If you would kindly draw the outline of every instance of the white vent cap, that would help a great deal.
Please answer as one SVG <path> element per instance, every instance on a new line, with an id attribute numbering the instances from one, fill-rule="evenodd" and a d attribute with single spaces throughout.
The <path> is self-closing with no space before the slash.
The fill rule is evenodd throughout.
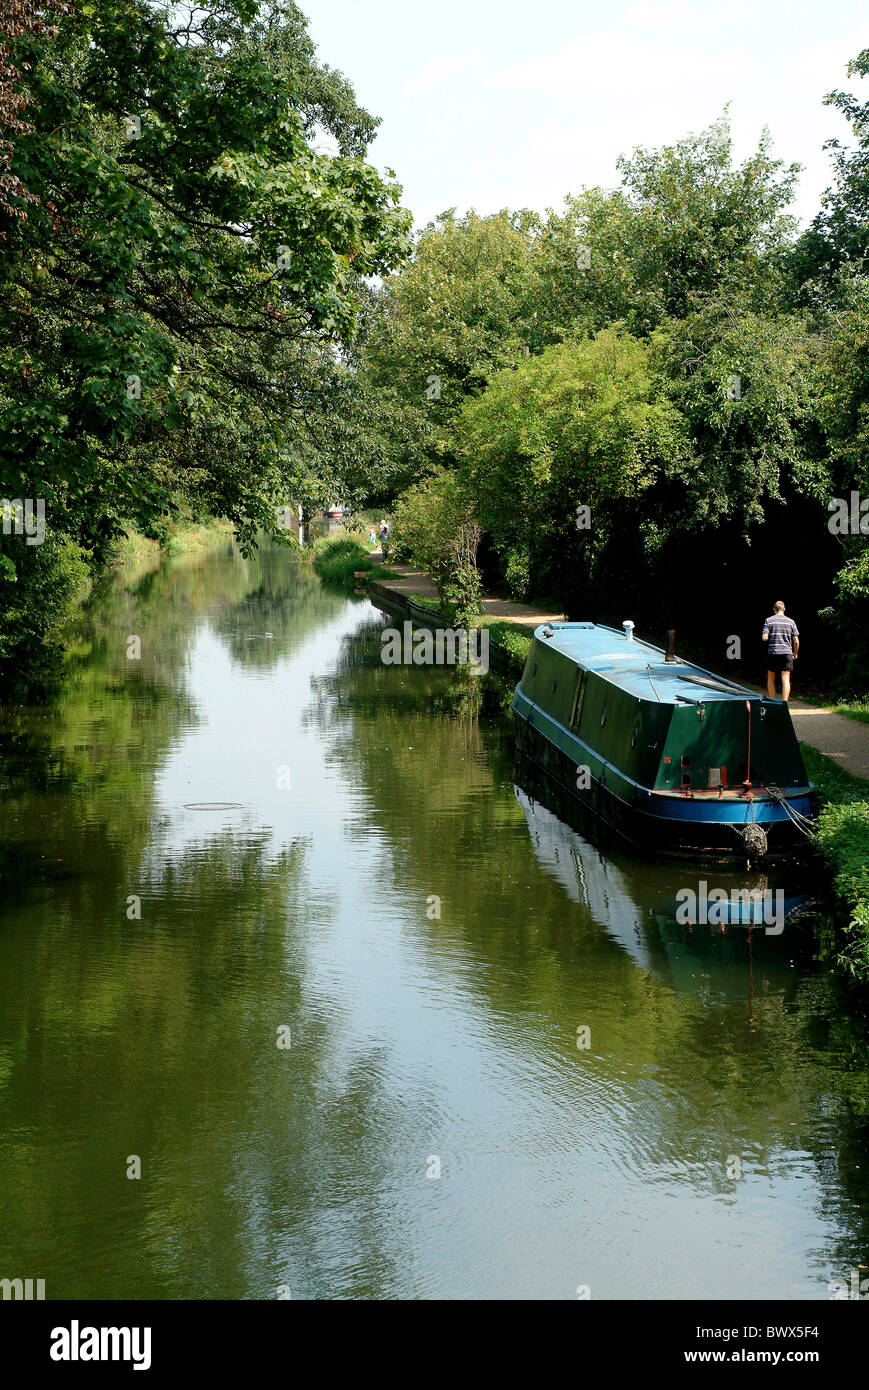
<path id="1" fill-rule="evenodd" d="M 626 640 L 631 641 L 633 640 L 633 633 L 635 625 L 632 620 L 625 620 L 622 625 L 625 631 Z"/>

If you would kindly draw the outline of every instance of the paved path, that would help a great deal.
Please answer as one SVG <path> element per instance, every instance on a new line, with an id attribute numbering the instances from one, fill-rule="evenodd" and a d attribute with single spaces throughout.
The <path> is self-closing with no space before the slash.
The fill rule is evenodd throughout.
<path id="1" fill-rule="evenodd" d="M 486 615 L 492 618 L 502 618 L 527 627 L 534 627 L 546 621 L 564 621 L 564 612 L 547 611 L 541 608 L 493 597 L 483 598 L 483 608 Z M 400 576 L 394 580 L 377 580 L 378 585 L 384 589 L 391 590 L 403 598 L 414 594 L 437 599 L 437 590 L 428 573 L 410 566 L 382 560 L 382 555 L 378 552 L 372 554 L 372 558 L 385 564 Z"/>
<path id="2" fill-rule="evenodd" d="M 795 699 L 790 701 L 792 721 L 798 738 L 803 742 L 814 747 L 831 758 L 847 771 L 869 781 L 869 725 L 848 718 L 825 709 L 816 707 Z"/>
<path id="3" fill-rule="evenodd" d="M 845 717 L 793 698 L 790 703 L 791 716 L 798 739 L 827 755 L 847 771 L 869 781 L 869 725 Z M 533 627 L 547 621 L 561 621 L 565 615 L 536 607 L 495 598 L 487 598 L 482 601 L 485 612 L 490 617 L 503 618 L 527 627 Z M 391 563 L 387 559 L 386 564 L 399 575 L 398 579 L 377 581 L 385 588 L 393 590 L 403 598 L 415 593 L 436 599 L 437 591 L 428 573 L 409 566 Z M 762 688 L 744 680 L 743 685 L 765 694 Z M 371 558 L 383 559 L 378 553 Z"/>

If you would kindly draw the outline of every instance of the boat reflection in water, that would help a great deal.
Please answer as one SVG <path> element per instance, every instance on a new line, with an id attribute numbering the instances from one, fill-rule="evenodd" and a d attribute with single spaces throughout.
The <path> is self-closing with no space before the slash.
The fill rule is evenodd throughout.
<path id="1" fill-rule="evenodd" d="M 646 972 L 677 990 L 719 1003 L 750 999 L 762 988 L 763 993 L 788 991 L 795 979 L 795 964 L 811 960 L 815 948 L 809 918 L 819 905 L 817 876 L 809 869 L 793 866 L 764 872 L 637 858 L 594 816 L 565 795 L 526 758 L 518 753 L 514 767 L 514 793 L 524 813 L 538 863 L 562 884 L 569 898 L 583 910 L 577 924 L 597 923 Z M 723 890 L 727 900 L 707 914 L 705 907 L 716 900 L 715 890 Z"/>

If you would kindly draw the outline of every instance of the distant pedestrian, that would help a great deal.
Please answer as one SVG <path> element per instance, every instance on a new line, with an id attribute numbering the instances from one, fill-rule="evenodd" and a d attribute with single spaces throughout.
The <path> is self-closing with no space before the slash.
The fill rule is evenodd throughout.
<path id="1" fill-rule="evenodd" d="M 761 639 L 767 643 L 767 685 L 769 698 L 776 698 L 776 675 L 781 674 L 782 700 L 787 703 L 790 697 L 791 673 L 799 648 L 799 632 L 794 620 L 785 616 L 785 603 L 778 600 L 774 605 L 774 614 L 765 620 Z"/>
<path id="2" fill-rule="evenodd" d="M 389 530 L 388 522 L 382 518 L 380 525 L 380 538 L 382 554 L 386 557 L 388 548 Z"/>
<path id="3" fill-rule="evenodd" d="M 372 549 L 376 544 L 377 539 L 377 535 L 374 527 L 372 526 L 369 531 L 369 544 Z"/>

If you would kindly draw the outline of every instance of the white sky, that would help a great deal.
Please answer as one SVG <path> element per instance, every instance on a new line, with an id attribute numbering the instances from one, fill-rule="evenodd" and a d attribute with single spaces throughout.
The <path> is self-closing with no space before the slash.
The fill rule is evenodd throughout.
<path id="1" fill-rule="evenodd" d="M 770 126 L 776 156 L 805 165 L 795 212 L 809 221 L 831 179 L 829 157 L 821 148 L 828 137 L 848 138 L 847 123 L 821 101 L 831 88 L 850 88 L 869 100 L 869 82 L 847 78 L 846 62 L 869 44 L 869 12 L 854 0 L 673 0 L 615 0 L 610 6 L 580 0 L 331 0 L 300 0 L 322 60 L 346 73 L 361 103 L 383 120 L 368 157 L 379 167 L 393 167 L 418 226 L 449 206 L 488 212 L 503 208 L 560 206 L 564 195 L 586 185 L 617 183 L 615 159 L 637 145 L 658 146 L 710 124 L 729 101 L 737 159 L 751 152 L 764 125 Z"/>

